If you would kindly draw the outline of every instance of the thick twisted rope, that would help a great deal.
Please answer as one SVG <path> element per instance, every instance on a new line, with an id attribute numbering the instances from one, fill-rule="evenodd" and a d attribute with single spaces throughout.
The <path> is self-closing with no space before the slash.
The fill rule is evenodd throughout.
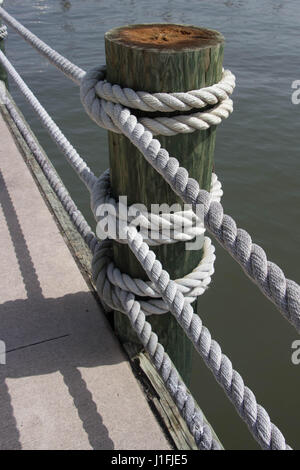
<path id="1" fill-rule="evenodd" d="M 153 212 L 155 211 L 148 212 L 146 207 L 140 204 L 134 204 L 129 207 L 119 199 L 118 203 L 113 197 L 110 182 L 109 170 L 106 170 L 101 176 L 93 187 L 91 194 L 91 206 L 98 225 L 98 236 L 103 239 L 107 236 L 112 239 L 116 240 L 120 243 L 126 243 L 126 238 L 123 238 L 117 229 L 124 223 L 138 224 L 144 239 L 149 245 L 157 246 L 155 245 L 175 243 L 179 241 L 188 241 L 192 240 L 197 236 L 203 235 L 205 231 L 202 220 L 191 209 L 184 207 L 184 211 L 179 204 L 174 204 L 169 212 L 160 214 Z M 220 201 L 221 197 L 223 193 L 221 184 L 218 179 L 216 174 L 212 173 L 210 194 L 213 200 Z M 100 227 L 99 223 L 104 222 L 105 226 L 105 230 L 100 231 Z M 163 206 L 157 205 L 156 210 L 160 211 Z"/>
<path id="2" fill-rule="evenodd" d="M 23 120 L 16 109 L 14 105 L 8 97 L 5 92 L 2 92 L 0 87 L 0 100 L 6 107 L 13 121 L 17 127 L 42 170 L 49 183 L 66 211 L 75 227 L 82 237 L 89 248 L 94 253 L 100 244 L 98 239 L 93 232 L 83 216 L 70 196 L 67 190 L 61 181 L 56 172 L 49 164 L 41 149 L 26 126 Z"/>
<path id="3" fill-rule="evenodd" d="M 92 119 L 99 125 L 107 121 L 106 116 L 110 117 L 113 127 L 117 127 L 137 147 L 147 160 L 163 177 L 177 194 L 196 211 L 197 204 L 204 204 L 204 220 L 206 228 L 216 237 L 219 242 L 243 268 L 247 275 L 258 285 L 261 290 L 279 309 L 288 320 L 300 331 L 300 286 L 293 281 L 286 278 L 283 272 L 276 264 L 269 262 L 263 249 L 252 242 L 250 235 L 244 230 L 238 229 L 234 220 L 229 216 L 223 213 L 223 208 L 220 202 L 214 201 L 206 190 L 200 190 L 198 182 L 189 177 L 187 170 L 179 166 L 178 160 L 170 156 L 166 149 L 161 148 L 159 141 L 152 136 L 129 110 L 111 102 L 105 102 L 97 96 L 95 89 L 97 78 L 102 79 L 103 67 L 88 72 L 83 78 L 81 88 L 81 98 L 85 108 Z M 102 115 L 104 107 L 106 114 Z"/>
<path id="4" fill-rule="evenodd" d="M 0 51 L 0 61 L 16 83 L 27 100 L 39 117 L 43 125 L 54 141 L 64 154 L 71 165 L 88 188 L 89 189 L 93 187 L 97 179 L 84 160 L 80 156 L 64 135 L 32 92 L 3 53 L 4 52 Z"/>
<path id="5" fill-rule="evenodd" d="M 174 282 L 170 281 L 168 273 L 162 269 L 161 264 L 157 261 L 154 254 L 134 227 L 129 227 L 128 232 L 128 242 L 129 246 L 145 270 L 150 279 L 161 293 L 163 299 L 210 369 L 233 403 L 239 414 L 248 425 L 253 435 L 263 448 L 267 449 L 286 450 L 290 449 L 279 429 L 273 424 L 264 408 L 257 404 L 254 394 L 244 383 L 240 375 L 233 369 L 230 361 L 222 352 L 218 343 L 211 339 L 210 332 L 203 326 L 200 318 L 194 314 L 192 307 L 184 301 L 184 297 Z M 81 90 L 82 101 L 89 113 L 98 124 L 103 120 L 102 110 L 105 106 L 106 115 L 110 116 L 111 120 L 131 141 L 141 152 L 154 168 L 158 170 L 174 190 L 186 202 L 193 205 L 195 211 L 197 203 L 204 203 L 205 219 L 210 221 L 209 212 L 211 204 L 218 204 L 222 208 L 219 202 L 211 202 L 211 196 L 205 191 L 201 192 L 197 182 L 189 178 L 186 169 L 180 168 L 177 160 L 169 157 L 168 151 L 161 149 L 160 143 L 144 127 L 129 110 L 111 102 L 100 103 L 94 89 L 96 74 L 95 68 L 91 73 L 91 80 L 88 73 L 83 79 Z M 243 240 L 249 241 L 250 236 L 245 232 L 240 230 L 239 235 L 244 237 L 232 253 L 239 254 L 238 260 L 245 261 L 243 254 Z M 216 234 L 220 240 L 227 242 L 230 232 L 225 224 L 229 220 L 225 215 L 222 230 L 222 239 L 219 232 L 215 233 L 213 224 L 209 223 L 209 228 Z M 97 280 L 97 286 L 101 293 L 105 294 L 102 271 Z M 98 69 L 101 77 L 102 69 Z"/>
<path id="6" fill-rule="evenodd" d="M 208 106 L 216 105 L 222 101 L 227 100 L 233 92 L 235 85 L 235 76 L 228 70 L 223 70 L 222 78 L 219 83 L 212 86 L 186 92 L 168 93 L 150 93 L 143 91 L 135 91 L 129 88 L 123 88 L 118 85 L 113 85 L 105 80 L 99 80 L 95 87 L 96 92 L 98 97 L 108 101 L 121 104 L 126 107 L 137 109 L 148 112 L 160 111 L 161 112 L 187 111 Z"/>
<path id="7" fill-rule="evenodd" d="M 252 391 L 244 385 L 242 377 L 234 370 L 228 357 L 223 354 L 220 345 L 212 339 L 209 330 L 203 325 L 199 316 L 195 314 L 192 307 L 184 301 L 184 297 L 174 282 L 170 280 L 169 274 L 164 270 L 154 254 L 134 227 L 129 227 L 128 232 L 128 245 L 137 258 L 149 277 L 161 293 L 162 297 L 169 307 L 170 311 L 175 317 L 209 368 L 213 373 L 216 379 L 232 402 L 241 417 L 247 424 L 252 434 L 264 449 L 277 450 L 290 450 L 281 432 L 270 420 L 269 416 L 264 408 L 257 404 L 256 399 Z M 147 339 L 147 331 L 144 335 Z"/>
<path id="8" fill-rule="evenodd" d="M 97 234 L 101 239 L 108 237 L 123 243 L 127 243 L 127 238 L 118 236 L 115 228 L 120 226 L 118 216 L 122 219 L 122 223 L 125 227 L 133 221 L 140 226 L 140 232 L 148 245 L 174 242 L 178 240 L 189 240 L 205 233 L 199 218 L 196 227 L 196 231 L 192 225 L 189 233 L 182 232 L 182 223 L 186 218 L 190 223 L 189 212 L 185 211 L 181 213 L 156 215 L 147 213 L 140 217 L 128 217 L 133 206 L 119 209 L 117 204 L 111 193 L 109 173 L 108 169 L 99 178 L 91 190 L 91 207 L 97 222 Z M 106 285 L 105 290 L 101 291 L 101 296 L 112 309 L 121 309 L 113 301 L 113 290 L 117 287 L 142 297 L 147 297 L 146 301 L 140 299 L 140 304 L 144 314 L 149 315 L 166 313 L 169 309 L 165 302 L 161 299 L 161 295 L 151 282 L 145 282 L 140 279 L 133 279 L 128 274 L 122 273 L 114 264 L 110 256 L 106 252 L 103 266 Z M 203 256 L 199 263 L 192 272 L 182 278 L 174 280 L 183 294 L 186 302 L 192 303 L 206 291 L 211 281 L 211 277 L 214 273 L 215 249 L 209 238 L 205 236 L 203 247 Z M 172 227 L 173 216 L 179 221 L 178 234 L 175 238 L 159 238 L 152 239 L 152 216 L 155 216 L 155 232 L 158 236 L 161 224 L 169 229 L 170 221 Z M 211 195 L 216 200 L 220 200 L 222 194 L 221 185 L 214 173 L 212 180 Z M 101 219 L 105 219 L 106 232 L 99 233 L 99 223 Z M 149 226 L 151 226 L 151 238 L 149 234 Z M 99 212 L 104 215 L 99 218 Z M 108 216 L 103 214 L 108 212 Z"/>
<path id="9" fill-rule="evenodd" d="M 127 242 L 149 277 L 159 291 L 166 304 L 192 342 L 196 349 L 221 385 L 244 421 L 248 424 L 250 431 L 263 448 L 267 449 L 286 450 L 290 449 L 279 429 L 273 424 L 264 408 L 257 404 L 254 394 L 244 383 L 240 375 L 233 369 L 230 361 L 222 352 L 218 343 L 211 339 L 210 331 L 203 326 L 200 317 L 194 314 L 192 307 L 187 303 L 175 282 L 170 280 L 168 273 L 162 269 L 161 264 L 157 261 L 154 253 L 144 241 L 142 235 L 133 227 L 129 227 L 127 234 Z M 167 151 L 161 148 L 159 143 L 136 119 L 129 110 L 111 102 L 99 103 L 94 89 L 97 71 L 93 70 L 89 81 L 89 72 L 83 79 L 81 90 L 81 95 L 83 103 L 98 124 L 103 120 L 102 110 L 105 106 L 106 115 L 109 115 L 112 121 L 138 148 L 155 169 L 159 168 L 160 172 L 171 186 L 188 203 L 192 203 L 195 211 L 200 191 L 199 187 L 194 201 L 192 190 L 198 188 L 191 186 L 191 181 L 196 182 L 188 179 L 187 171 L 179 167 L 177 159 L 170 159 Z M 98 261 L 97 256 L 94 263 L 97 267 L 95 274 L 98 291 L 105 297 L 107 293 L 107 286 L 102 257 Z M 110 292 L 112 303 L 116 306 L 117 296 Z M 190 184 L 187 193 L 180 189 L 185 182 L 184 190 L 187 188 L 186 178 Z M 147 327 L 144 331 L 145 342 L 148 338 Z M 203 192 L 208 195 L 208 203 L 211 203 L 211 196 L 205 191 Z M 101 75 L 103 69 L 99 69 Z"/>
<path id="10" fill-rule="evenodd" d="M 146 117 L 138 119 L 154 136 L 158 134 L 171 136 L 180 133 L 190 133 L 196 130 L 203 130 L 207 129 L 211 126 L 220 124 L 222 120 L 227 118 L 233 110 L 232 99 L 226 98 L 205 112 L 199 112 L 188 115 L 182 115 L 171 117 L 162 117 L 152 118 Z M 102 66 L 89 71 L 87 76 L 85 76 L 81 83 L 81 94 L 84 98 L 84 101 L 90 102 L 90 95 L 98 97 L 97 101 L 93 99 L 93 105 L 96 109 L 90 109 L 90 106 L 85 106 L 87 112 L 93 120 L 97 119 L 97 124 L 106 129 L 118 133 L 122 132 L 120 128 L 115 124 L 107 110 L 107 104 L 111 103 L 116 100 L 116 95 L 109 95 L 110 99 L 109 101 L 103 98 L 99 98 L 97 91 L 98 83 L 102 83 L 105 78 L 106 71 L 106 67 Z M 235 83 L 234 77 L 229 71 L 224 72 L 227 84 L 227 89 L 233 90 Z M 134 103 L 132 99 L 130 103 L 132 107 Z M 139 102 L 136 108 L 140 109 Z M 203 96 L 207 93 L 206 88 Z M 182 95 L 189 95 L 189 92 Z M 201 94 L 201 90 L 196 91 Z M 100 97 L 102 91 L 100 88 Z"/>
<path id="11" fill-rule="evenodd" d="M 146 282 L 139 279 L 133 279 L 129 275 L 120 272 L 113 262 L 113 258 L 111 246 L 106 244 L 107 249 L 101 251 L 97 260 L 97 268 L 101 274 L 101 279 L 97 283 L 97 290 L 102 300 L 113 310 L 117 310 L 127 314 L 127 312 L 120 304 L 116 295 L 116 290 L 121 290 L 125 292 L 129 292 L 140 297 L 147 297 L 147 300 L 138 299 L 143 315 L 163 314 L 169 311 L 169 307 L 161 297 L 161 293 L 153 282 Z M 211 281 L 211 277 L 214 272 L 215 250 L 210 239 L 206 237 L 204 241 L 203 251 L 204 251 L 202 259 L 193 272 L 180 279 L 174 281 L 180 292 L 184 295 L 185 301 L 190 304 L 194 302 L 198 296 L 203 294 Z"/>
<path id="12" fill-rule="evenodd" d="M 12 27 L 31 45 L 42 55 L 46 58 L 69 78 L 79 85 L 82 78 L 85 72 L 80 68 L 55 51 L 26 28 L 14 18 L 10 15 L 0 6 L 0 15 L 5 22 Z"/>
<path id="13" fill-rule="evenodd" d="M 143 316 L 139 302 L 135 300 L 135 295 L 116 287 L 116 297 L 121 310 L 127 313 L 133 328 L 143 344 L 160 376 L 173 399 L 195 440 L 197 446 L 199 450 L 222 450 L 219 442 L 214 438 L 210 426 L 205 420 L 201 411 L 198 407 L 193 398 L 188 392 L 177 371 L 163 347 L 158 341 L 157 335 L 153 332 L 151 325 L 147 322 Z M 97 239 L 84 218 L 78 209 L 55 171 L 48 163 L 40 148 L 32 136 L 12 102 L 0 88 L 0 96 L 1 102 L 5 104 L 14 122 L 21 133 L 50 184 L 69 216 L 74 225 L 83 238 L 89 248 L 95 255 L 93 259 L 93 267 L 101 251 L 106 253 L 111 249 L 110 245 L 110 241 L 101 242 Z M 144 332 L 146 327 L 148 334 L 148 338 L 146 342 Z M 141 333 L 141 319 L 144 318 L 143 326 L 143 330 Z M 67 158 L 69 157 L 64 153 Z"/>
<path id="14" fill-rule="evenodd" d="M 103 66 L 101 80 L 103 83 L 98 85 L 98 91 L 100 95 L 104 92 L 109 96 L 112 101 L 116 100 L 118 94 L 122 97 L 124 101 L 132 106 L 141 109 L 146 107 L 146 102 L 150 103 L 152 110 L 159 107 L 159 103 L 162 110 L 168 108 L 172 110 L 180 110 L 191 109 L 191 107 L 201 108 L 209 104 L 217 105 L 205 112 L 198 112 L 191 115 L 186 115 L 170 117 L 146 118 L 141 118 L 141 121 L 147 129 L 151 131 L 154 135 L 174 135 L 178 133 L 190 133 L 196 130 L 202 130 L 207 129 L 211 126 L 220 124 L 222 120 L 227 118 L 233 111 L 232 101 L 228 98 L 234 89 L 235 83 L 235 79 L 233 75 L 230 71 L 224 71 L 222 79 L 219 84 L 199 90 L 193 90 L 186 93 L 172 94 L 168 99 L 167 94 L 155 94 L 151 100 L 150 94 L 143 95 L 143 92 L 134 92 L 127 89 L 123 90 L 104 82 L 105 76 L 105 68 Z M 79 84 L 85 72 L 52 49 L 0 7 L 0 16 L 11 26 L 30 44 L 53 64 L 76 83 Z M 118 127 L 114 126 L 109 117 L 105 115 L 105 107 L 101 110 L 102 116 L 101 126 L 109 130 L 116 132 L 120 132 Z M 191 106 L 194 102 L 196 106 Z"/>
<path id="15" fill-rule="evenodd" d="M 156 369 L 159 373 L 187 424 L 190 431 L 194 438 L 199 450 L 220 450 L 220 445 L 212 436 L 211 428 L 204 422 L 202 413 L 195 404 L 193 398 L 187 391 L 168 355 L 164 352 L 164 348 L 158 341 L 157 335 L 152 330 L 151 324 L 147 322 L 139 301 L 136 300 L 134 294 L 125 290 L 115 287 L 112 296 L 112 305 L 117 306 L 118 310 L 125 312 L 130 320 L 131 324 L 149 355 Z M 108 250 L 112 250 L 111 241 L 105 240 L 94 254 L 92 265 L 93 277 L 96 283 L 98 293 L 106 290 L 107 279 L 103 271 L 103 264 Z"/>
<path id="16" fill-rule="evenodd" d="M 169 310 L 175 317 L 207 365 L 234 405 L 242 419 L 246 422 L 252 434 L 264 449 L 277 450 L 290 450 L 280 430 L 271 421 L 265 409 L 257 403 L 255 396 L 251 390 L 245 386 L 242 378 L 238 372 L 234 370 L 228 357 L 223 354 L 218 343 L 212 339 L 209 330 L 203 325 L 199 316 L 195 314 L 191 306 L 185 300 L 176 282 L 170 280 L 168 273 L 164 270 L 154 254 L 134 227 L 127 227 L 127 238 L 128 244 L 146 272 L 155 287 L 160 293 Z M 141 300 L 136 306 L 133 292 L 127 292 L 127 289 L 117 287 L 110 284 L 107 274 L 107 264 L 111 262 L 112 251 L 111 242 L 106 240 L 95 254 L 92 262 L 93 276 L 98 292 L 108 305 L 115 309 L 125 312 L 129 317 L 132 325 L 139 330 L 140 335 L 143 339 L 142 343 L 147 349 L 152 339 L 151 327 L 146 322 Z"/>

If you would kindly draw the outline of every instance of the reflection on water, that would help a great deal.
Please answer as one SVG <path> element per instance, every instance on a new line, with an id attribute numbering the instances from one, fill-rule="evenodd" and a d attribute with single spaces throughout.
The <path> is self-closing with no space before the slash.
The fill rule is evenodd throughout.
<path id="1" fill-rule="evenodd" d="M 85 69 L 105 62 L 103 35 L 110 28 L 130 23 L 167 21 L 205 26 L 221 31 L 226 38 L 225 63 L 237 76 L 237 86 L 234 96 L 235 110 L 232 116 L 219 127 L 215 159 L 217 173 L 223 183 L 225 210 L 253 235 L 253 240 L 263 246 L 271 259 L 278 263 L 292 280 L 299 278 L 298 256 L 299 252 L 300 161 L 299 156 L 300 106 L 291 105 L 291 83 L 300 78 L 299 55 L 300 46 L 299 27 L 300 1 L 262 0 L 243 1 L 179 0 L 114 0 L 64 0 L 27 1 L 11 0 L 6 2 L 7 9 L 53 47 Z M 299 431 L 300 413 L 299 399 L 300 368 L 291 364 L 291 344 L 297 337 L 296 333 L 269 302 L 264 298 L 223 250 L 217 248 L 216 270 L 211 288 L 199 301 L 199 314 L 251 388 L 256 392 L 258 400 L 269 411 L 272 418 L 286 436 L 290 446 L 300 449 Z M 99 174 L 109 166 L 106 133 L 90 121 L 81 107 L 77 87 L 63 76 L 44 60 L 14 33 L 10 31 L 7 47 L 9 57 L 44 105 L 95 172 Z M 255 444 L 224 395 L 199 358 L 195 356 L 192 390 L 206 414 L 215 427 L 226 448 L 255 448 Z M 49 138 L 15 87 L 11 85 L 12 92 L 76 201 L 90 223 L 94 225 L 86 191 Z"/>

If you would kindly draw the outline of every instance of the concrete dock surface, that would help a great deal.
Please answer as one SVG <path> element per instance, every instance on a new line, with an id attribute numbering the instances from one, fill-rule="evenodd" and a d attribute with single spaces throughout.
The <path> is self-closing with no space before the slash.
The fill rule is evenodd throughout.
<path id="1" fill-rule="evenodd" d="M 130 365 L 98 303 L 83 277 L 15 142 L 9 129 L 0 113 L 0 283 L 0 341 L 5 342 L 6 364 L 0 364 L 0 449 L 169 449 L 170 445 L 152 412 L 140 387 L 132 372 Z"/>

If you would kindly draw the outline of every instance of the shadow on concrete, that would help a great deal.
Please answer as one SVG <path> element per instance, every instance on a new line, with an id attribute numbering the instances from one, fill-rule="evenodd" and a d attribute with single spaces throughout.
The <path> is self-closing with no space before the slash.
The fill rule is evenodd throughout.
<path id="1" fill-rule="evenodd" d="M 95 301 L 91 302 L 91 293 L 81 292 L 66 295 L 60 298 L 44 298 L 39 280 L 11 198 L 1 172 L 0 173 L 0 202 L 13 245 L 28 298 L 0 303 L 1 338 L 6 344 L 6 365 L 0 365 L 0 443 L 5 442 L 5 449 L 21 449 L 20 437 L 6 380 L 10 378 L 18 378 L 59 372 L 74 402 L 79 417 L 93 449 L 114 449 L 114 444 L 99 412 L 91 394 L 79 370 L 80 367 L 93 367 L 122 362 L 124 359 L 117 345 L 117 340 L 106 334 L 110 329 L 103 315 L 95 315 Z"/>

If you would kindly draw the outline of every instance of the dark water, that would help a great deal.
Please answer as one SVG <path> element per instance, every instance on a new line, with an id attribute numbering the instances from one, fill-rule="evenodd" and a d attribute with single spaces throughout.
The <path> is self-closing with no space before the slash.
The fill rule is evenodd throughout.
<path id="1" fill-rule="evenodd" d="M 290 279 L 299 279 L 299 249 L 300 107 L 291 103 L 291 83 L 300 78 L 299 56 L 300 44 L 299 26 L 300 4 L 298 0 L 234 0 L 230 1 L 196 0 L 124 1 L 76 0 L 65 1 L 53 0 L 6 0 L 4 7 L 34 32 L 64 55 L 85 69 L 105 62 L 103 34 L 112 27 L 139 22 L 178 22 L 203 26 L 221 31 L 226 38 L 225 63 L 237 76 L 237 87 L 234 94 L 235 110 L 233 115 L 219 127 L 215 159 L 217 173 L 223 184 L 225 210 L 235 218 L 240 226 L 248 230 L 255 241 L 264 247 L 270 259 L 279 264 Z M 222 249 L 217 248 L 216 272 L 211 288 L 199 301 L 199 312 L 203 320 L 249 386 L 255 391 L 258 400 L 268 411 L 272 419 L 284 433 L 290 445 L 300 450 L 300 395 L 300 366 L 291 364 L 291 343 L 298 337 L 294 330 L 246 277 L 232 259 Z M 7 52 L 10 59 L 68 137 L 98 175 L 108 166 L 106 133 L 94 125 L 86 116 L 81 106 L 77 88 L 43 59 L 13 32 L 7 42 Z M 234 449 L 255 449 L 256 445 L 235 411 L 199 358 L 194 355 L 192 391 L 226 447 Z M 92 225 L 87 193 L 46 134 L 18 91 L 11 85 L 13 94 L 79 207 Z"/>

